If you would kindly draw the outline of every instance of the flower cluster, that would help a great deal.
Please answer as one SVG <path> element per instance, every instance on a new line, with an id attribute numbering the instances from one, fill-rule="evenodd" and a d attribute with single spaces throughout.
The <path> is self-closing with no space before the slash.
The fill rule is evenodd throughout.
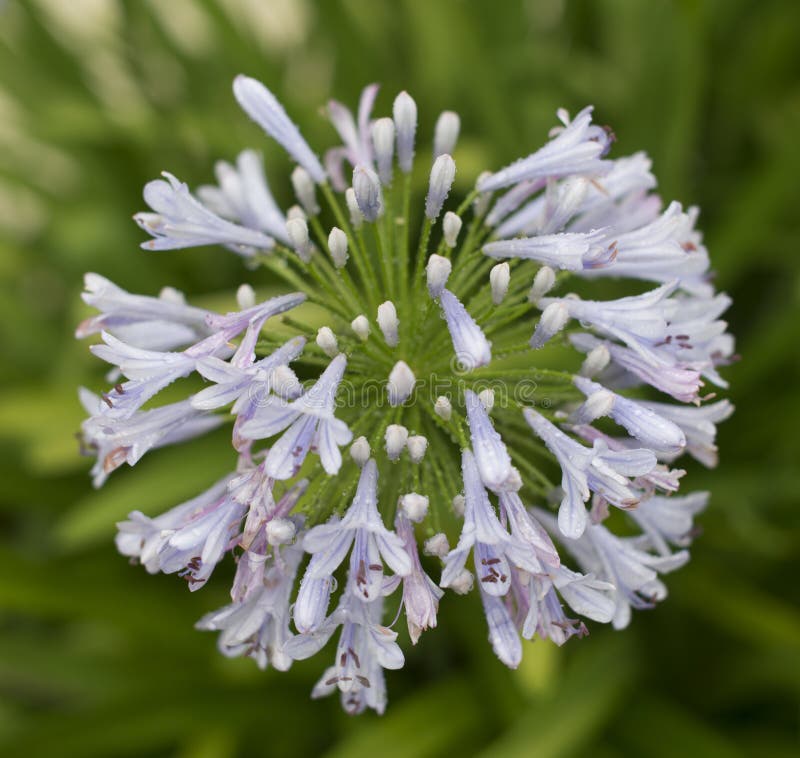
<path id="1" fill-rule="evenodd" d="M 733 359 L 733 341 L 720 317 L 731 301 L 712 289 L 707 252 L 695 227 L 697 210 L 662 204 L 645 154 L 609 159 L 613 134 L 592 122 L 591 107 L 572 118 L 563 110 L 545 146 L 497 172 L 482 174 L 457 208 L 444 211 L 455 181 L 459 117 L 448 110 L 436 122 L 432 153 L 416 155 L 417 105 L 405 91 L 395 98 L 391 117 L 372 118 L 379 87 L 365 88 L 356 115 L 336 101 L 326 109 L 341 142 L 319 159 L 271 92 L 255 79 L 239 76 L 233 91 L 244 111 L 297 162 L 290 179 L 298 203 L 284 212 L 271 194 L 258 153 L 248 150 L 216 167 L 217 184 L 191 189 L 169 173 L 147 185 L 143 196 L 150 209 L 134 218 L 152 238 L 142 244 L 147 251 L 220 244 L 294 290 L 260 302 L 250 284 L 240 287 L 234 312 L 220 313 L 187 304 L 181 292 L 166 288 L 156 297 L 130 294 L 96 273 L 87 275 L 84 301 L 98 312 L 80 325 L 77 336 L 101 335 L 91 352 L 112 366 L 109 392 L 80 391 L 89 416 L 82 426 L 83 449 L 97 458 L 92 473 L 97 487 L 124 462 L 133 467 L 147 452 L 231 423 L 231 472 L 205 492 L 159 516 L 135 512 L 119 525 L 117 548 L 152 572 L 176 573 L 197 591 L 228 553 L 237 561 L 230 604 L 200 619 L 197 628 L 219 631 L 219 651 L 281 670 L 317 653 L 339 631 L 334 661 L 312 692 L 315 697 L 338 691 L 348 713 L 386 708 L 385 670 L 403 667 L 404 656 L 384 609 L 384 598 L 398 591 L 411 643 L 435 625 L 444 592 L 480 594 L 492 649 L 506 666 L 519 665 L 525 639 L 548 638 L 557 644 L 588 633 L 584 619 L 625 627 L 634 608 L 648 608 L 667 594 L 660 576 L 683 565 L 707 492 L 676 496 L 684 471 L 671 466 L 685 452 L 709 467 L 716 464 L 715 428 L 733 409 L 702 387 L 726 386 L 717 369 Z M 635 295 L 598 301 L 584 295 L 603 277 L 633 281 Z M 189 379 L 185 399 L 159 405 L 155 396 L 175 382 Z M 424 206 L 411 203 L 421 164 L 428 180 Z"/>

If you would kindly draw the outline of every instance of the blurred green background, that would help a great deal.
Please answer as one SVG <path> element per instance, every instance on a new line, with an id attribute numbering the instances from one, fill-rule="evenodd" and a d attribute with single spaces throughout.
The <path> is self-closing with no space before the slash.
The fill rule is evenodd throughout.
<path id="1" fill-rule="evenodd" d="M 0 3 L 0 343 L 0 756 L 23 756 L 436 756 L 450 754 L 505 756 L 797 756 L 800 686 L 800 617 L 797 574 L 800 549 L 800 365 L 800 213 L 800 2 L 786 1 L 549 0 L 300 2 L 296 0 L 6 0 Z M 102 386 L 102 367 L 71 334 L 84 311 L 79 299 L 84 270 L 98 271 L 132 291 L 155 293 L 164 283 L 180 287 L 205 304 L 217 301 L 247 276 L 263 288 L 266 274 L 246 274 L 236 257 L 213 248 L 147 255 L 130 214 L 142 208 L 141 185 L 167 168 L 192 185 L 210 180 L 214 161 L 249 145 L 263 148 L 276 195 L 288 206 L 288 161 L 235 106 L 229 83 L 238 71 L 259 77 L 277 92 L 314 146 L 333 145 L 334 133 L 318 111 L 329 95 L 353 104 L 364 83 L 382 82 L 378 113 L 385 114 L 398 90 L 407 88 L 418 101 L 425 140 L 440 109 L 455 108 L 463 116 L 458 175 L 466 181 L 541 144 L 560 104 L 574 110 L 589 102 L 618 135 L 615 156 L 643 149 L 652 154 L 664 197 L 699 204 L 720 287 L 735 297 L 729 317 L 743 360 L 726 371 L 737 413 L 721 430 L 722 465 L 712 473 L 692 466 L 688 486 L 714 491 L 690 565 L 668 579 L 672 597 L 655 611 L 639 614 L 624 634 L 600 628 L 561 649 L 539 642 L 527 645 L 521 670 L 509 672 L 493 658 L 475 597 L 444 603 L 439 628 L 408 653 L 406 669 L 390 673 L 388 714 L 346 718 L 336 698 L 313 702 L 307 696 L 324 662 L 320 657 L 280 674 L 217 655 L 214 635 L 192 631 L 195 619 L 226 601 L 225 569 L 200 593 L 190 595 L 175 577 L 151 577 L 115 554 L 114 523 L 135 507 L 154 514 L 197 492 L 230 466 L 222 435 L 148 456 L 134 471 L 120 470 L 101 491 L 93 491 L 74 437 L 82 416 L 74 388 Z"/>

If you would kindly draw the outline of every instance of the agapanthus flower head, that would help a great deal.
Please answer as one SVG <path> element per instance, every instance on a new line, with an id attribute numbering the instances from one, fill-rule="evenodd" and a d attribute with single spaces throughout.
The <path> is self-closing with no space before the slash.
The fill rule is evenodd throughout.
<path id="1" fill-rule="evenodd" d="M 426 631 L 448 625 L 445 609 L 457 594 L 479 593 L 491 647 L 502 663 L 516 668 L 534 636 L 561 645 L 601 622 L 624 628 L 635 609 L 649 608 L 667 595 L 662 575 L 685 564 L 708 493 L 677 494 L 687 472 L 673 465 L 686 452 L 708 467 L 717 464 L 716 430 L 734 409 L 705 386 L 727 387 L 718 370 L 735 358 L 723 314 L 731 299 L 715 293 L 695 209 L 661 202 L 647 155 L 612 157 L 613 133 L 594 123 L 591 106 L 572 118 L 562 110 L 546 144 L 511 165 L 473 179 L 458 172 L 453 156 L 462 124 L 452 110 L 438 116 L 431 148 L 417 148 L 418 105 L 405 91 L 393 98 L 390 115 L 376 116 L 378 85 L 365 87 L 356 111 L 332 99 L 327 106 L 334 142 L 319 159 L 276 97 L 261 82 L 239 75 L 233 89 L 241 108 L 297 163 L 282 179 L 300 204 L 282 210 L 270 191 L 259 154 L 250 149 L 215 167 L 216 183 L 192 190 L 169 173 L 145 186 L 146 210 L 134 219 L 153 238 L 142 243 L 146 251 L 219 244 L 268 274 L 270 293 L 282 281 L 288 293 L 262 300 L 248 283 L 237 290 L 235 309 L 221 314 L 190 303 L 171 287 L 156 296 L 131 294 L 97 274 L 87 274 L 84 301 L 99 312 L 79 324 L 77 337 L 100 335 L 91 352 L 111 366 L 111 389 L 99 395 L 80 390 L 89 417 L 82 426 L 83 451 L 97 458 L 92 473 L 97 487 L 116 469 L 164 445 L 184 442 L 230 422 L 229 474 L 197 496 L 160 515 L 136 511 L 118 525 L 117 548 L 152 573 L 177 574 L 198 591 L 225 557 L 237 556 L 230 603 L 200 619 L 197 628 L 217 631 L 219 651 L 280 670 L 317 653 L 337 634 L 336 654 L 311 694 L 314 698 L 338 691 L 348 713 L 386 708 L 386 671 L 404 666 L 403 637 L 423 646 Z M 415 164 L 429 178 L 424 197 L 412 193 Z M 624 296 L 611 297 L 600 278 L 630 283 Z M 182 399 L 160 403 L 162 389 L 192 387 Z"/>

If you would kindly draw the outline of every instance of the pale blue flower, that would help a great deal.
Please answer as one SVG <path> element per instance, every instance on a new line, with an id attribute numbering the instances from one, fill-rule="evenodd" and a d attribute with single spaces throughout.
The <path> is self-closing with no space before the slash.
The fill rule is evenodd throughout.
<path id="1" fill-rule="evenodd" d="M 456 296 L 444 287 L 439 296 L 439 300 L 451 338 L 457 362 L 461 371 L 468 371 L 488 364 L 491 360 L 491 344 L 479 326 Z"/>
<path id="2" fill-rule="evenodd" d="M 591 124 L 592 107 L 587 107 L 571 120 L 565 111 L 559 111 L 559 118 L 565 126 L 557 129 L 551 141 L 537 151 L 478 182 L 477 188 L 482 192 L 491 191 L 523 181 L 542 178 L 559 177 L 577 173 L 594 174 L 603 174 L 611 168 L 611 161 L 600 160 L 609 149 L 611 140 L 608 133 L 600 127 Z"/>
<path id="3" fill-rule="evenodd" d="M 284 243 L 289 243 L 286 231 L 286 218 L 271 194 L 266 178 L 260 156 L 254 150 L 244 150 L 238 155 L 235 166 L 221 160 L 214 167 L 219 186 L 203 185 L 197 188 L 196 193 L 199 199 L 206 207 L 217 215 L 251 229 L 260 231 L 271 237 Z"/>
<path id="4" fill-rule="evenodd" d="M 242 108 L 262 129 L 285 149 L 287 153 L 311 175 L 315 182 L 320 183 L 325 181 L 326 175 L 318 159 L 273 94 L 261 82 L 240 74 L 234 81 L 233 87 L 234 95 Z"/>
<path id="5" fill-rule="evenodd" d="M 463 569 L 470 552 L 474 553 L 474 562 L 479 585 L 482 591 L 490 595 L 501 596 L 506 594 L 510 587 L 511 565 L 536 574 L 542 571 L 541 562 L 533 546 L 508 533 L 499 520 L 484 488 L 475 459 L 471 451 L 464 450 L 462 456 L 462 472 L 465 502 L 464 521 L 457 546 L 447 554 L 440 583 L 440 587 L 448 587 L 458 578 Z"/>
<path id="6" fill-rule="evenodd" d="M 133 466 L 151 449 L 181 442 L 203 434 L 220 425 L 222 419 L 194 409 L 189 399 L 147 410 L 135 412 L 125 418 L 117 418 L 103 413 L 108 406 L 103 399 L 82 388 L 80 397 L 85 409 L 92 415 L 80 425 L 83 447 L 98 459 L 92 469 L 94 486 L 99 487 L 104 483 L 108 475 L 124 463 Z"/>
<path id="7" fill-rule="evenodd" d="M 154 180 L 145 185 L 144 200 L 154 212 L 140 212 L 133 217 L 141 228 L 154 236 L 152 240 L 142 243 L 142 247 L 149 250 L 167 250 L 213 244 L 223 244 L 244 257 L 252 256 L 258 249 L 271 249 L 274 245 L 274 239 L 257 230 L 238 225 L 226 220 L 209 210 L 193 197 L 187 185 L 164 171 L 165 180 Z"/>
<path id="8" fill-rule="evenodd" d="M 557 303 L 565 309 L 570 318 L 592 326 L 607 336 L 618 339 L 633 349 L 644 352 L 665 340 L 669 329 L 669 316 L 675 311 L 674 304 L 666 300 L 677 289 L 678 283 L 672 282 L 640 295 L 632 296 L 609 301 L 588 301 L 576 297 L 542 298 L 537 305 L 543 309 Z M 551 334 L 540 337 L 541 332 L 538 326 L 530 344 L 536 348 L 541 347 Z"/>
<path id="9" fill-rule="evenodd" d="M 101 312 L 81 322 L 76 331 L 76 337 L 81 338 L 104 331 L 133 346 L 153 350 L 170 350 L 197 342 L 213 332 L 206 321 L 210 311 L 187 305 L 181 292 L 165 287 L 158 298 L 128 293 L 104 277 L 94 273 L 87 273 L 84 278 L 86 291 L 81 295 L 85 303 Z"/>
<path id="10" fill-rule="evenodd" d="M 325 153 L 325 164 L 335 188 L 343 192 L 346 186 L 341 162 L 346 159 L 353 168 L 360 165 L 374 170 L 374 154 L 371 131 L 371 114 L 379 88 L 375 83 L 364 88 L 361 95 L 356 120 L 349 108 L 335 100 L 330 100 L 327 109 L 328 117 L 342 140 L 343 146 L 330 149 Z"/>
<path id="11" fill-rule="evenodd" d="M 643 352 L 610 342 L 600 340 L 590 334 L 579 333 L 570 335 L 570 343 L 583 352 L 588 352 L 600 345 L 604 345 L 609 352 L 613 365 L 627 372 L 635 378 L 660 390 L 683 402 L 691 402 L 697 400 L 702 383 L 701 374 L 698 370 L 683 365 L 672 355 L 664 353 Z"/>
<path id="12" fill-rule="evenodd" d="M 411 560 L 411 569 L 402 579 L 402 601 L 412 645 L 417 643 L 422 632 L 436 627 L 439 602 L 444 593 L 422 568 L 412 522 L 399 511 L 395 523 L 397 535 L 403 540 L 405 550 Z"/>
<path id="13" fill-rule="evenodd" d="M 335 394 L 344 372 L 347 362 L 344 354 L 339 354 L 329 365 L 310 389 L 295 400 L 288 402 L 277 396 L 270 396 L 258 405 L 252 417 L 241 426 L 240 436 L 245 439 L 266 439 L 283 431 L 282 436 L 272 444 L 265 462 L 267 472 L 274 479 L 288 479 L 296 474 L 312 446 L 317 449 L 324 469 L 332 475 L 338 471 L 342 461 L 339 446 L 349 443 L 353 436 L 346 424 L 334 415 Z"/>
<path id="14" fill-rule="evenodd" d="M 425 216 L 432 221 L 439 217 L 445 201 L 451 189 L 454 180 L 456 169 L 455 161 L 447 153 L 436 157 L 430 172 L 428 191 L 425 204 Z"/>
<path id="15" fill-rule="evenodd" d="M 700 406 L 681 406 L 661 402 L 643 401 L 644 406 L 675 423 L 685 434 L 687 443 L 686 451 L 705 466 L 712 468 L 716 466 L 718 461 L 718 453 L 715 441 L 717 430 L 715 426 L 730 417 L 735 409 L 728 400 L 721 400 L 717 402 Z"/>
<path id="16" fill-rule="evenodd" d="M 320 620 L 320 609 L 325 592 L 330 592 L 331 577 L 352 548 L 348 588 L 367 603 L 380 596 L 384 580 L 383 569 L 384 561 L 397 575 L 406 576 L 412 569 L 412 561 L 404 548 L 403 540 L 385 527 L 377 508 L 377 467 L 373 458 L 363 466 L 355 496 L 343 519 L 335 519 L 312 528 L 304 537 L 304 549 L 314 556 L 305 573 L 295 607 L 295 618 L 299 628 L 312 630 Z"/>
<path id="17" fill-rule="evenodd" d="M 612 132 L 593 123 L 591 106 L 572 119 L 564 110 L 544 147 L 497 172 L 480 174 L 473 192 L 459 206 L 451 201 L 460 118 L 446 110 L 436 122 L 424 209 L 414 191 L 417 103 L 404 91 L 393 101 L 392 116 L 373 117 L 378 85 L 365 87 L 356 112 L 332 100 L 327 113 L 340 139 L 325 154 L 324 168 L 272 92 L 254 79 L 239 76 L 233 90 L 244 110 L 297 161 L 288 183 L 300 204 L 284 213 L 271 194 L 260 157 L 250 149 L 215 167 L 217 185 L 202 185 L 195 195 L 169 173 L 144 189 L 151 211 L 135 218 L 153 237 L 144 248 L 163 249 L 221 243 L 270 275 L 270 289 L 283 279 L 295 292 L 258 303 L 248 283 L 237 291 L 238 310 L 222 314 L 187 305 L 180 292 L 167 288 L 156 297 L 133 295 L 97 275 L 87 275 L 85 301 L 100 312 L 79 325 L 77 336 L 102 335 L 92 352 L 113 367 L 109 380 L 125 379 L 101 396 L 80 392 L 89 413 L 81 434 L 98 487 L 110 472 L 160 446 L 196 437 L 233 416 L 230 441 L 235 471 L 195 499 L 152 517 L 135 510 L 119 527 L 118 549 L 153 572 L 177 573 L 197 590 L 227 554 L 236 552 L 230 604 L 202 617 L 197 626 L 219 631 L 219 650 L 280 669 L 318 653 L 338 631 L 336 657 L 312 691 L 314 698 L 338 691 L 348 713 L 386 709 L 385 671 L 405 664 L 395 631 L 383 625 L 385 598 L 402 589 L 386 616 L 404 614 L 412 644 L 428 629 L 446 624 L 445 603 L 478 587 L 493 651 L 511 669 L 521 665 L 524 639 L 544 638 L 557 645 L 589 633 L 589 622 L 626 626 L 633 608 L 649 608 L 667 592 L 660 575 L 682 566 L 708 494 L 678 495 L 686 471 L 672 465 L 686 451 L 708 466 L 716 464 L 716 425 L 733 411 L 727 400 L 701 405 L 704 383 L 727 386 L 719 370 L 737 357 L 723 315 L 731 298 L 716 292 L 695 209 L 661 201 L 646 154 L 611 159 Z M 607 301 L 590 299 L 597 277 L 633 280 L 631 292 L 651 291 Z M 189 376 L 196 383 L 179 402 L 156 406 L 160 390 Z M 419 554 L 419 539 L 430 559 L 443 561 L 439 587 Z M 449 523 L 463 517 L 457 544 Z M 550 471 L 561 469 L 560 489 L 551 485 Z M 534 506 L 558 502 L 558 516 Z M 346 461 L 340 449 L 357 434 Z M 568 283 L 581 278 L 578 296 Z"/>
<path id="18" fill-rule="evenodd" d="M 686 445 L 686 437 L 678 425 L 648 407 L 644 403 L 630 399 L 606 389 L 601 385 L 585 377 L 577 376 L 573 380 L 576 387 L 588 397 L 587 401 L 576 413 L 579 424 L 590 422 L 603 415 L 608 415 L 641 443 L 652 449 L 658 454 L 676 454 L 681 452 Z M 599 414 L 593 413 L 590 408 L 593 399 L 603 395 L 601 402 L 605 403 L 607 397 L 607 407 Z"/>
<path id="19" fill-rule="evenodd" d="M 489 633 L 489 640 L 496 655 L 501 662 L 511 669 L 517 669 L 522 659 L 522 647 L 518 631 L 507 605 L 502 598 L 489 593 L 481 585 L 480 594 Z"/>
<path id="20" fill-rule="evenodd" d="M 384 210 L 381 185 L 379 177 L 372 169 L 360 163 L 353 171 L 353 188 L 358 206 L 365 220 L 369 222 L 373 222 L 383 215 Z"/>
<path id="21" fill-rule="evenodd" d="M 202 617 L 196 624 L 196 628 L 203 630 L 219 631 L 218 646 L 221 653 L 227 657 L 247 656 L 253 658 L 261 670 L 270 665 L 280 671 L 288 671 L 293 661 L 283 650 L 291 636 L 290 625 L 290 598 L 296 573 L 303 556 L 303 551 L 299 543 L 281 551 L 264 572 L 261 584 L 244 600 L 227 605 Z M 272 556 L 262 555 L 262 559 L 265 563 Z"/>
<path id="22" fill-rule="evenodd" d="M 536 261 L 556 269 L 578 272 L 588 269 L 611 266 L 617 252 L 615 245 L 609 242 L 600 230 L 587 233 L 573 233 L 545 234 L 532 237 L 518 238 L 493 242 L 484 246 L 483 253 L 494 258 L 518 258 Z"/>
<path id="23" fill-rule="evenodd" d="M 693 517 L 706 508 L 709 498 L 709 492 L 696 492 L 683 496 L 653 496 L 642 501 L 637 509 L 629 513 L 643 531 L 653 549 L 663 556 L 669 556 L 671 552 L 669 545 L 684 547 L 690 545 L 695 535 L 694 530 Z"/>
<path id="24" fill-rule="evenodd" d="M 648 473 L 656 466 L 657 460 L 653 451 L 644 448 L 615 451 L 610 450 L 601 442 L 596 442 L 592 448 L 587 448 L 571 438 L 531 408 L 525 408 L 524 418 L 557 459 L 562 469 L 562 482 L 563 498 L 559 507 L 558 523 L 561 533 L 566 537 L 576 539 L 582 535 L 588 523 L 588 514 L 584 505 L 593 491 L 618 508 L 628 509 L 636 506 L 641 497 L 632 486 L 629 477 L 637 477 Z"/>

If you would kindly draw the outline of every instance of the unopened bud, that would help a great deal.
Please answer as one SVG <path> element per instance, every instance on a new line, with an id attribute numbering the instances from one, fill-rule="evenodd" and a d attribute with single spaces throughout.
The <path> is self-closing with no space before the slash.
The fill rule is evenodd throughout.
<path id="1" fill-rule="evenodd" d="M 455 514 L 460 517 L 464 517 L 465 505 L 465 497 L 461 494 L 457 494 L 452 500 L 452 507 Z"/>
<path id="2" fill-rule="evenodd" d="M 583 424 L 590 423 L 596 419 L 607 416 L 613 409 L 615 398 L 613 393 L 606 389 L 601 389 L 589 395 L 585 401 L 576 413 L 576 418 L 577 422 Z"/>
<path id="3" fill-rule="evenodd" d="M 289 543 L 294 539 L 296 531 L 296 526 L 291 520 L 284 518 L 275 518 L 267 522 L 265 529 L 268 544 L 273 545 L 280 545 Z"/>
<path id="4" fill-rule="evenodd" d="M 440 114 L 435 126 L 433 155 L 434 159 L 443 154 L 452 154 L 456 145 L 460 129 L 460 118 L 457 113 L 450 111 L 445 111 Z"/>
<path id="5" fill-rule="evenodd" d="M 452 211 L 445 212 L 443 223 L 443 234 L 446 244 L 450 249 L 454 248 L 463 223 L 461 217 Z"/>
<path id="6" fill-rule="evenodd" d="M 336 268 L 342 268 L 346 265 L 348 258 L 348 241 L 345 232 L 337 227 L 333 227 L 328 238 L 328 245 L 330 253 Z"/>
<path id="7" fill-rule="evenodd" d="M 286 224 L 286 230 L 290 243 L 302 261 L 306 263 L 310 262 L 311 258 L 311 245 L 309 237 L 307 222 L 302 218 L 295 217 L 289 219 Z"/>
<path id="8" fill-rule="evenodd" d="M 444 533 L 439 532 L 428 539 L 424 542 L 423 549 L 424 554 L 435 557 L 444 558 L 450 550 L 448 539 Z"/>
<path id="9" fill-rule="evenodd" d="M 446 421 L 450 420 L 452 413 L 452 406 L 450 400 L 444 396 L 438 396 L 434 405 L 434 412 L 441 418 Z"/>
<path id="10" fill-rule="evenodd" d="M 605 369 L 610 361 L 610 353 L 608 349 L 605 345 L 601 344 L 593 348 L 587 355 L 583 362 L 580 372 L 581 375 L 590 378 L 595 376 Z"/>
<path id="11" fill-rule="evenodd" d="M 378 306 L 377 312 L 377 322 L 384 336 L 386 343 L 391 347 L 396 347 L 399 341 L 399 321 L 393 301 L 387 301 Z"/>
<path id="12" fill-rule="evenodd" d="M 286 216 L 287 220 L 298 219 L 305 221 L 307 221 L 308 217 L 303 208 L 298 205 L 292 205 L 287 211 Z"/>
<path id="13" fill-rule="evenodd" d="M 256 302 L 256 295 L 251 285 L 247 284 L 243 284 L 237 289 L 236 298 L 237 304 L 240 310 L 245 310 L 254 306 Z"/>
<path id="14" fill-rule="evenodd" d="M 431 169 L 428 192 L 425 207 L 425 214 L 428 219 L 435 220 L 439 215 L 452 186 L 456 171 L 456 166 L 452 157 L 448 154 L 443 154 L 436 158 Z"/>
<path id="15" fill-rule="evenodd" d="M 531 289 L 528 296 L 529 302 L 536 303 L 542 297 L 550 291 L 554 285 L 556 276 L 554 270 L 548 266 L 543 266 L 535 275 Z"/>
<path id="16" fill-rule="evenodd" d="M 348 187 L 345 192 L 345 198 L 349 213 L 352 226 L 356 229 L 361 228 L 364 218 L 359 208 L 355 193 L 352 187 Z"/>
<path id="17" fill-rule="evenodd" d="M 354 462 L 360 467 L 364 465 L 368 461 L 371 452 L 369 443 L 364 436 L 359 436 L 353 443 L 350 448 L 350 454 Z"/>
<path id="18" fill-rule="evenodd" d="M 285 364 L 274 369 L 271 378 L 271 384 L 273 392 L 284 399 L 294 399 L 302 393 L 302 385 L 293 370 Z"/>
<path id="19" fill-rule="evenodd" d="M 424 457 L 428 446 L 428 441 L 426 437 L 421 435 L 413 435 L 408 438 L 407 443 L 410 458 L 413 463 L 420 463 Z"/>
<path id="20" fill-rule="evenodd" d="M 397 460 L 400 456 L 407 443 L 408 436 L 408 429 L 402 425 L 392 424 L 387 427 L 385 434 L 385 447 L 387 455 L 390 460 Z"/>
<path id="21" fill-rule="evenodd" d="M 332 358 L 339 354 L 337 338 L 329 327 L 325 326 L 319 329 L 317 333 L 316 340 L 317 345 L 331 358 Z"/>
<path id="22" fill-rule="evenodd" d="M 493 409 L 495 400 L 495 394 L 493 389 L 487 388 L 478 393 L 478 398 L 481 403 L 487 412 L 488 414 Z"/>
<path id="23" fill-rule="evenodd" d="M 319 213 L 320 209 L 316 199 L 316 185 L 308 172 L 302 166 L 296 166 L 291 175 L 291 180 L 295 195 L 308 216 L 315 216 Z"/>
<path id="24" fill-rule="evenodd" d="M 445 286 L 452 270 L 452 264 L 447 258 L 433 253 L 428 260 L 426 270 L 428 289 L 431 297 L 438 298 Z"/>
<path id="25" fill-rule="evenodd" d="M 401 92 L 396 98 L 393 105 L 393 115 L 396 133 L 398 162 L 400 168 L 403 173 L 409 173 L 412 169 L 414 154 L 414 143 L 417 124 L 417 107 L 415 102 L 407 92 Z"/>
<path id="26" fill-rule="evenodd" d="M 506 262 L 495 265 L 490 272 L 490 282 L 493 304 L 500 305 L 508 292 L 510 281 L 510 265 Z"/>
<path id="27" fill-rule="evenodd" d="M 365 220 L 373 222 L 383 215 L 383 201 L 380 181 L 376 173 L 371 169 L 365 166 L 357 166 L 353 173 L 353 187 L 357 204 Z"/>
<path id="28" fill-rule="evenodd" d="M 380 180 L 384 186 L 390 185 L 392 181 L 392 166 L 395 136 L 395 124 L 391 118 L 382 118 L 377 120 L 372 124 L 371 133 L 374 153 Z"/>
<path id="29" fill-rule="evenodd" d="M 428 497 L 417 493 L 409 493 L 400 497 L 400 509 L 409 520 L 416 523 L 421 522 L 427 514 L 429 505 L 429 501 Z"/>
<path id="30" fill-rule="evenodd" d="M 186 305 L 186 299 L 184 293 L 174 287 L 168 286 L 164 286 L 159 292 L 158 298 L 164 301 L 181 305 Z"/>
<path id="31" fill-rule="evenodd" d="M 474 575 L 464 567 L 455 580 L 450 583 L 449 587 L 458 594 L 465 595 L 472 590 L 474 583 Z"/>
<path id="32" fill-rule="evenodd" d="M 546 342 L 564 327 L 570 318 L 568 309 L 562 302 L 553 302 L 544 309 L 538 323 L 534 334 L 530 342 L 531 346 L 535 349 L 541 348 Z"/>
<path id="33" fill-rule="evenodd" d="M 370 325 L 368 319 L 363 315 L 358 315 L 351 323 L 351 327 L 355 334 L 363 341 L 368 339 L 370 332 Z"/>
<path id="34" fill-rule="evenodd" d="M 415 377 L 409 366 L 403 361 L 398 361 L 393 368 L 389 375 L 387 386 L 387 392 L 390 405 L 395 406 L 403 404 L 411 394 L 415 384 Z"/>

